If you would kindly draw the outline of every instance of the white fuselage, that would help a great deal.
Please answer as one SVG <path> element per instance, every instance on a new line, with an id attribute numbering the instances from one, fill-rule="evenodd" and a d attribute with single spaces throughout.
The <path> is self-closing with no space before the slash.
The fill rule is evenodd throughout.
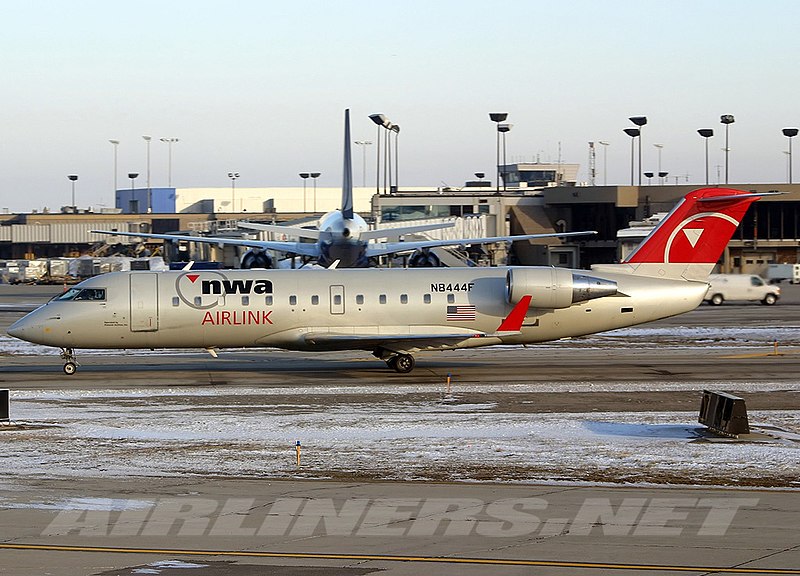
<path id="1" fill-rule="evenodd" d="M 690 311 L 700 304 L 707 289 L 706 283 L 640 277 L 629 274 L 591 273 L 594 277 L 617 283 L 618 293 L 557 308 L 537 308 L 537 301 L 547 301 L 548 286 L 531 290 L 532 301 L 521 327 L 513 335 L 496 334 L 499 325 L 515 306 L 508 298 L 507 268 L 424 269 L 188 271 L 111 273 L 88 279 L 74 288 L 102 288 L 102 300 L 53 300 L 11 326 L 9 334 L 32 342 L 65 348 L 196 348 L 275 347 L 304 350 L 389 348 L 395 352 L 541 342 L 630 326 Z M 436 334 L 450 336 L 439 343 Z M 463 341 L 451 336 L 464 333 Z M 491 337 L 475 337 L 479 332 Z"/>

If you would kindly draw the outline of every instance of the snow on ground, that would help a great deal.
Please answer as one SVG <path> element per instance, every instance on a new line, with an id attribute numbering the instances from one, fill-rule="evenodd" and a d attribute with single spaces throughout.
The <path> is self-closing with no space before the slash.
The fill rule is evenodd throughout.
<path id="1" fill-rule="evenodd" d="M 415 397 L 403 386 L 381 387 L 385 395 L 365 398 L 361 387 L 351 387 L 326 396 L 303 389 L 290 402 L 270 403 L 275 390 L 219 387 L 213 390 L 161 389 L 110 391 L 17 391 L 13 398 L 15 420 L 52 425 L 4 432 L 4 452 L 8 475 L 87 476 L 221 475 L 278 477 L 533 481 L 582 481 L 800 486 L 800 443 L 784 440 L 765 443 L 698 443 L 700 429 L 694 412 L 538 414 L 500 412 L 494 403 L 461 403 L 457 394 L 447 398 Z M 793 411 L 751 412 L 751 423 L 769 425 L 800 433 L 800 414 Z M 302 441 L 303 466 L 295 467 L 295 441 Z"/>

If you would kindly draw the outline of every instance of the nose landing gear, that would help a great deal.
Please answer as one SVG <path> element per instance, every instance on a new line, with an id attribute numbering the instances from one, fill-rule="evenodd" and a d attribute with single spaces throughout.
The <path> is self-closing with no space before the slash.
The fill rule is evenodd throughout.
<path id="1" fill-rule="evenodd" d="M 78 363 L 76 357 L 72 348 L 61 348 L 61 357 L 65 362 L 63 370 L 66 375 L 73 375 L 77 370 Z"/>

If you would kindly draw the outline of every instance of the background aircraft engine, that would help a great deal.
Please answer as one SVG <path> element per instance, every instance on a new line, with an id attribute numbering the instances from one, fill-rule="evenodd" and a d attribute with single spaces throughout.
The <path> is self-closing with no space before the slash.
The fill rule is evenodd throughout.
<path id="1" fill-rule="evenodd" d="M 410 257 L 407 264 L 411 267 L 438 267 L 442 265 L 437 255 L 430 251 L 430 249 L 423 248 L 415 251 Z"/>
<path id="2" fill-rule="evenodd" d="M 531 307 L 542 308 L 567 308 L 577 303 L 593 299 L 617 294 L 617 286 L 615 282 L 581 274 L 574 273 L 570 270 L 552 267 L 553 268 L 513 268 L 508 271 L 506 279 L 507 299 L 509 303 L 516 304 L 524 295 L 532 295 Z"/>
<path id="3" fill-rule="evenodd" d="M 242 257 L 240 265 L 242 269 L 261 268 L 273 268 L 273 260 L 267 253 L 262 250 L 256 249 L 249 249 Z"/>

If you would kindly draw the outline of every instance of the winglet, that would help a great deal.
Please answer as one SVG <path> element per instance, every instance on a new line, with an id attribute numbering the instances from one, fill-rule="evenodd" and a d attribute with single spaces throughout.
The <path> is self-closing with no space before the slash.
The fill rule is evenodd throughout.
<path id="1" fill-rule="evenodd" d="M 496 332 L 519 332 L 526 316 L 532 297 L 531 295 L 524 295 L 514 307 L 507 317 L 502 321 Z"/>
<path id="2" fill-rule="evenodd" d="M 343 173 L 342 202 L 341 211 L 344 218 L 349 220 L 353 218 L 354 211 L 353 208 L 353 192 L 352 169 L 350 128 L 349 109 L 345 109 L 345 116 L 344 156 L 343 165 Z"/>

